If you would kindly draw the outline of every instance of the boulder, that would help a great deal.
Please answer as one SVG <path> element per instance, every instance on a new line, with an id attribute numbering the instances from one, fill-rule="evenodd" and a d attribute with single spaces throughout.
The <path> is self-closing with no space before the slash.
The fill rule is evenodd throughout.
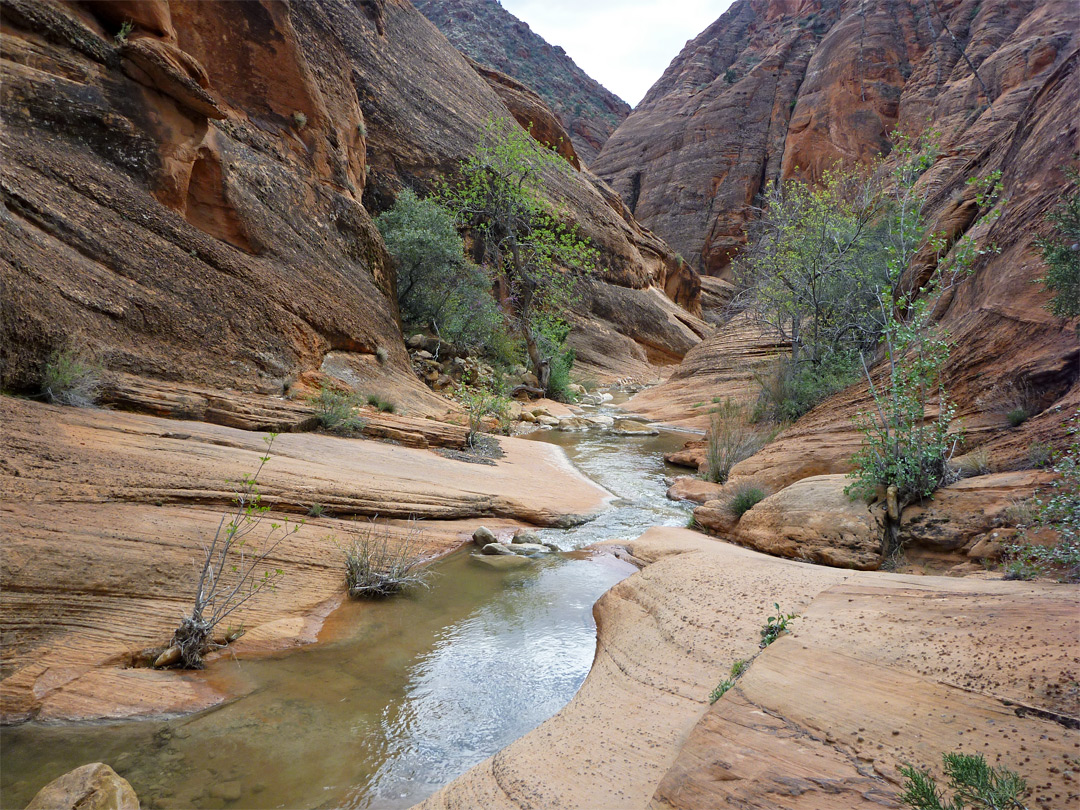
<path id="1" fill-rule="evenodd" d="M 864 570 L 877 569 L 881 563 L 884 526 L 881 506 L 870 507 L 862 501 L 850 499 L 843 489 L 852 481 L 845 475 L 834 474 L 805 478 L 766 498 L 742 516 L 730 535 L 734 541 L 767 553 L 831 566 Z M 699 513 L 717 502 L 711 502 L 695 511 L 695 518 L 704 525 Z"/>
<path id="2" fill-rule="evenodd" d="M 687 500 L 702 504 L 719 498 L 723 486 L 694 476 L 678 476 L 667 491 L 667 498 L 674 500 Z"/>
<path id="3" fill-rule="evenodd" d="M 535 418 L 538 424 L 548 427 L 556 427 L 560 425 L 560 420 L 552 416 L 542 415 Z"/>
<path id="4" fill-rule="evenodd" d="M 482 547 L 491 544 L 496 543 L 497 539 L 492 531 L 482 525 L 473 532 L 472 539 L 475 545 Z"/>
<path id="5" fill-rule="evenodd" d="M 593 427 L 592 421 L 579 417 L 566 417 L 559 421 L 558 430 L 565 432 L 577 432 L 586 430 Z"/>
<path id="6" fill-rule="evenodd" d="M 527 529 L 520 529 L 515 532 L 512 541 L 513 544 L 526 544 L 541 543 L 542 541 L 540 536 L 537 532 Z"/>
<path id="7" fill-rule="evenodd" d="M 529 556 L 536 554 L 547 554 L 552 551 L 546 544 L 536 543 L 520 543 L 516 542 L 509 546 L 505 546 L 511 553 Z"/>
<path id="8" fill-rule="evenodd" d="M 584 417 L 589 423 L 598 427 L 611 428 L 614 424 L 614 420 L 612 417 L 603 415 Z"/>
<path id="9" fill-rule="evenodd" d="M 650 436 L 659 435 L 659 429 L 636 421 L 624 419 L 616 419 L 611 430 L 617 435 L 638 436 Z"/>
<path id="10" fill-rule="evenodd" d="M 42 788 L 27 806 L 27 810 L 139 810 L 140 804 L 137 796 L 129 783 L 106 764 L 98 762 L 79 767 L 59 777 Z"/>
<path id="11" fill-rule="evenodd" d="M 496 542 L 486 544 L 482 547 L 481 552 L 484 555 L 512 555 L 516 552 L 507 545 Z"/>

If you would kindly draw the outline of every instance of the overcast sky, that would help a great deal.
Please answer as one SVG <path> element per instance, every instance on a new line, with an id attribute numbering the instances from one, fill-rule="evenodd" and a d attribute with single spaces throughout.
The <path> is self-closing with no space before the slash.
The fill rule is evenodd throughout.
<path id="1" fill-rule="evenodd" d="M 560 45 L 584 71 L 633 106 L 637 104 L 687 42 L 701 32 L 727 9 L 733 0 L 501 0 L 503 7 L 529 24 L 533 30 L 553 45 Z"/>

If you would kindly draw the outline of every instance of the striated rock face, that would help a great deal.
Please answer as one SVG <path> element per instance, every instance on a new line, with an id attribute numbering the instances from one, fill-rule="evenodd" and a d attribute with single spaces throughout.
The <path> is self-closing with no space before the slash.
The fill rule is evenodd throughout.
<path id="1" fill-rule="evenodd" d="M 587 164 L 592 162 L 609 136 L 630 112 L 630 106 L 607 90 L 581 70 L 559 46 L 552 46 L 494 0 L 418 0 L 414 4 L 459 50 L 481 63 L 511 76 L 536 91 L 555 112 L 563 127 L 569 131 L 574 148 Z"/>
<path id="2" fill-rule="evenodd" d="M 918 0 L 859 2 L 852 0 L 741 0 L 685 47 L 637 108 L 612 136 L 592 166 L 617 189 L 639 220 L 659 233 L 704 274 L 722 275 L 740 244 L 749 206 L 765 184 L 790 175 L 816 178 L 836 160 L 865 161 L 888 149 L 888 134 L 896 127 L 919 132 L 930 118 L 953 153 L 949 172 L 969 172 L 990 162 L 979 147 L 999 148 L 998 136 L 1022 121 L 1021 110 L 1038 95 L 1043 84 L 1075 48 L 1075 11 L 1067 0 L 984 4 L 973 0 L 945 0 L 930 7 Z M 942 26 L 944 20 L 978 70 L 980 84 Z M 1068 140 L 1067 131 L 1060 128 L 1054 137 Z"/>
<path id="3" fill-rule="evenodd" d="M 447 407 L 412 375 L 396 318 L 395 274 L 371 218 L 405 185 L 422 188 L 447 172 L 479 141 L 485 121 L 508 110 L 499 97 L 423 16 L 408 4 L 375 0 L 357 7 L 346 1 L 205 3 L 180 0 L 143 4 L 102 0 L 86 4 L 15 0 L 3 7 L 4 217 L 0 267 L 3 283 L 2 382 L 10 390 L 33 389 L 49 352 L 66 346 L 91 351 L 111 373 L 276 395 L 305 374 L 322 372 L 382 387 L 418 414 L 443 415 Z M 697 277 L 662 241 L 637 225 L 612 191 L 585 173 L 552 180 L 551 202 L 594 240 L 604 256 L 598 282 L 644 291 L 653 286 L 694 314 L 699 313 Z M 637 324 L 611 326 L 630 348 L 639 327 L 649 344 L 669 312 L 658 304 Z M 692 342 L 681 338 L 663 349 L 676 360 Z M 135 25 L 122 43 L 114 37 L 129 19 Z"/>

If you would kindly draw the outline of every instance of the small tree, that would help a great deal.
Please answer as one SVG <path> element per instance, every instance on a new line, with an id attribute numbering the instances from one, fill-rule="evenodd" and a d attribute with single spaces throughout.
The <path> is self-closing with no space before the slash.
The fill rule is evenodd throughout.
<path id="1" fill-rule="evenodd" d="M 203 655 L 219 646 L 213 639 L 215 628 L 263 589 L 272 587 L 283 575 L 282 569 L 267 565 L 268 558 L 285 538 L 298 530 L 300 526 L 273 522 L 260 542 L 251 535 L 264 526 L 267 507 L 262 505 L 257 479 L 268 461 L 276 434 L 270 434 L 266 439 L 267 447 L 254 474 L 241 478 L 238 494 L 233 498 L 234 508 L 222 517 L 212 542 L 203 548 L 203 555 L 191 614 L 183 619 L 173 634 L 171 645 L 178 649 L 178 663 L 185 668 L 201 668 Z"/>
<path id="2" fill-rule="evenodd" d="M 565 224 L 542 200 L 543 176 L 571 171 L 568 164 L 538 142 L 512 120 L 497 118 L 488 122 L 482 141 L 462 164 L 459 181 L 445 187 L 441 198 L 457 219 L 458 225 L 468 229 L 472 237 L 474 258 L 494 276 L 499 297 L 524 343 L 531 368 L 545 390 L 549 390 L 551 362 L 564 351 L 565 325 L 562 315 L 574 301 L 575 273 L 591 272 L 597 253 L 573 226 Z"/>
<path id="3" fill-rule="evenodd" d="M 1080 173 L 1073 169 L 1068 169 L 1064 172 L 1071 187 L 1064 193 L 1062 202 L 1046 216 L 1053 227 L 1052 235 L 1035 240 L 1048 269 L 1046 275 L 1040 280 L 1053 297 L 1047 308 L 1054 314 L 1060 317 L 1070 318 L 1080 315 L 1080 186 Z"/>
<path id="4" fill-rule="evenodd" d="M 433 198 L 421 199 L 408 188 L 400 194 L 393 207 L 379 216 L 375 221 L 396 264 L 398 300 L 403 320 L 410 326 L 432 329 L 450 343 L 471 350 L 488 348 L 493 333 L 503 328 L 503 317 L 492 294 L 492 281 L 485 271 L 466 259 L 462 240 L 457 231 L 453 214 Z"/>
<path id="5" fill-rule="evenodd" d="M 955 410 L 942 383 L 941 372 L 949 354 L 948 334 L 933 323 L 934 313 L 944 294 L 970 272 L 979 257 L 998 249 L 992 245 L 981 247 L 968 235 L 951 246 L 940 234 L 926 238 L 920 198 L 913 193 L 919 176 L 934 160 L 933 132 L 916 141 L 896 134 L 893 200 L 888 221 L 886 260 L 891 286 L 875 291 L 883 324 L 881 347 L 886 365 L 884 379 L 876 382 L 864 357 L 863 366 L 874 403 L 872 410 L 858 414 L 855 421 L 865 441 L 854 459 L 853 483 L 848 491 L 868 497 L 879 487 L 895 487 L 898 507 L 927 497 L 949 477 L 948 461 L 963 435 L 949 431 Z M 928 281 L 916 289 L 904 292 L 902 279 L 925 240 L 939 257 Z M 976 203 L 991 221 L 1000 213 L 996 206 L 1001 193 L 1000 172 L 996 171 L 985 177 L 967 181 L 974 187 Z M 927 409 L 937 401 L 937 418 L 927 419 Z"/>

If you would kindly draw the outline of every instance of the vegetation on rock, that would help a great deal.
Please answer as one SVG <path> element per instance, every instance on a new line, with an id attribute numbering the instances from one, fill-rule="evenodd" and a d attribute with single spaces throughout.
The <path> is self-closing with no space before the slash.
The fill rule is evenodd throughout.
<path id="1" fill-rule="evenodd" d="M 1073 418 L 1068 429 L 1070 441 L 1066 450 L 1054 460 L 1053 469 L 1059 476 L 1051 485 L 1049 493 L 1035 495 L 1025 506 L 1030 518 L 1021 528 L 1017 541 L 1006 546 L 1004 558 L 1007 579 L 1032 579 L 1042 576 L 1055 576 L 1064 581 L 1080 582 L 1080 411 Z M 1052 532 L 1056 537 L 1051 544 L 1034 542 L 1032 535 L 1045 531 Z"/>
<path id="2" fill-rule="evenodd" d="M 569 329 L 563 317 L 575 300 L 575 273 L 589 273 L 598 254 L 572 225 L 565 224 L 542 200 L 541 193 L 544 173 L 572 171 L 555 153 L 539 145 L 519 125 L 507 119 L 490 119 L 483 139 L 462 165 L 458 181 L 443 188 L 442 201 L 454 214 L 458 225 L 469 230 L 473 256 L 494 278 L 497 292 L 514 329 L 524 343 L 531 370 L 549 396 L 563 397 L 574 355 L 564 345 Z"/>
<path id="3" fill-rule="evenodd" d="M 61 349 L 54 352 L 46 362 L 42 375 L 40 388 L 42 396 L 51 403 L 79 407 L 89 407 L 95 404 L 101 392 L 103 371 L 100 364 L 83 353 L 70 349 Z"/>
<path id="4" fill-rule="evenodd" d="M 1071 187 L 1064 193 L 1062 202 L 1046 216 L 1053 227 L 1052 235 L 1035 240 L 1048 269 L 1041 281 L 1053 297 L 1047 308 L 1055 315 L 1068 318 L 1080 316 L 1080 186 L 1080 173 L 1070 168 L 1065 172 Z"/>
<path id="5" fill-rule="evenodd" d="M 721 406 L 713 409 L 710 419 L 710 425 L 706 438 L 706 466 L 703 477 L 710 482 L 722 484 L 726 482 L 734 465 L 751 456 L 765 444 L 764 438 L 746 425 L 742 409 L 730 406 L 728 401 L 728 407 Z"/>
<path id="6" fill-rule="evenodd" d="M 310 400 L 311 404 L 315 407 L 317 417 L 322 428 L 330 432 L 342 435 L 348 435 L 356 433 L 362 430 L 366 424 L 365 420 L 357 415 L 356 409 L 360 404 L 359 398 L 354 394 L 334 390 L 323 386 L 317 395 Z"/>
<path id="7" fill-rule="evenodd" d="M 373 522 L 359 530 L 344 549 L 346 580 L 349 595 L 354 598 L 379 598 L 391 596 L 410 587 L 426 585 L 432 573 L 421 567 L 430 554 L 425 546 L 423 533 L 414 523 L 404 537 L 395 540 L 388 528 L 378 526 Z"/>
<path id="8" fill-rule="evenodd" d="M 730 494 L 726 501 L 727 509 L 736 517 L 741 517 L 766 497 L 765 490 L 751 483 L 745 483 L 737 486 L 736 490 Z"/>
<path id="9" fill-rule="evenodd" d="M 283 575 L 283 570 L 268 563 L 270 556 L 287 536 L 299 530 L 299 526 L 269 521 L 269 529 L 260 540 L 253 535 L 265 527 L 268 507 L 262 504 L 257 480 L 269 458 L 276 434 L 271 434 L 265 439 L 267 447 L 254 474 L 241 477 L 232 510 L 222 517 L 212 542 L 203 548 L 203 559 L 199 572 L 191 614 L 182 620 L 173 635 L 170 648 L 176 655 L 168 657 L 183 668 L 201 668 L 204 654 L 223 645 L 214 639 L 214 630 L 263 589 L 272 588 Z"/>
<path id="10" fill-rule="evenodd" d="M 761 640 L 759 644 L 760 648 L 765 648 L 771 644 L 782 635 L 787 632 L 789 623 L 799 617 L 797 613 L 782 614 L 778 603 L 774 603 L 774 607 L 777 615 L 768 617 L 766 623 L 761 630 Z"/>

